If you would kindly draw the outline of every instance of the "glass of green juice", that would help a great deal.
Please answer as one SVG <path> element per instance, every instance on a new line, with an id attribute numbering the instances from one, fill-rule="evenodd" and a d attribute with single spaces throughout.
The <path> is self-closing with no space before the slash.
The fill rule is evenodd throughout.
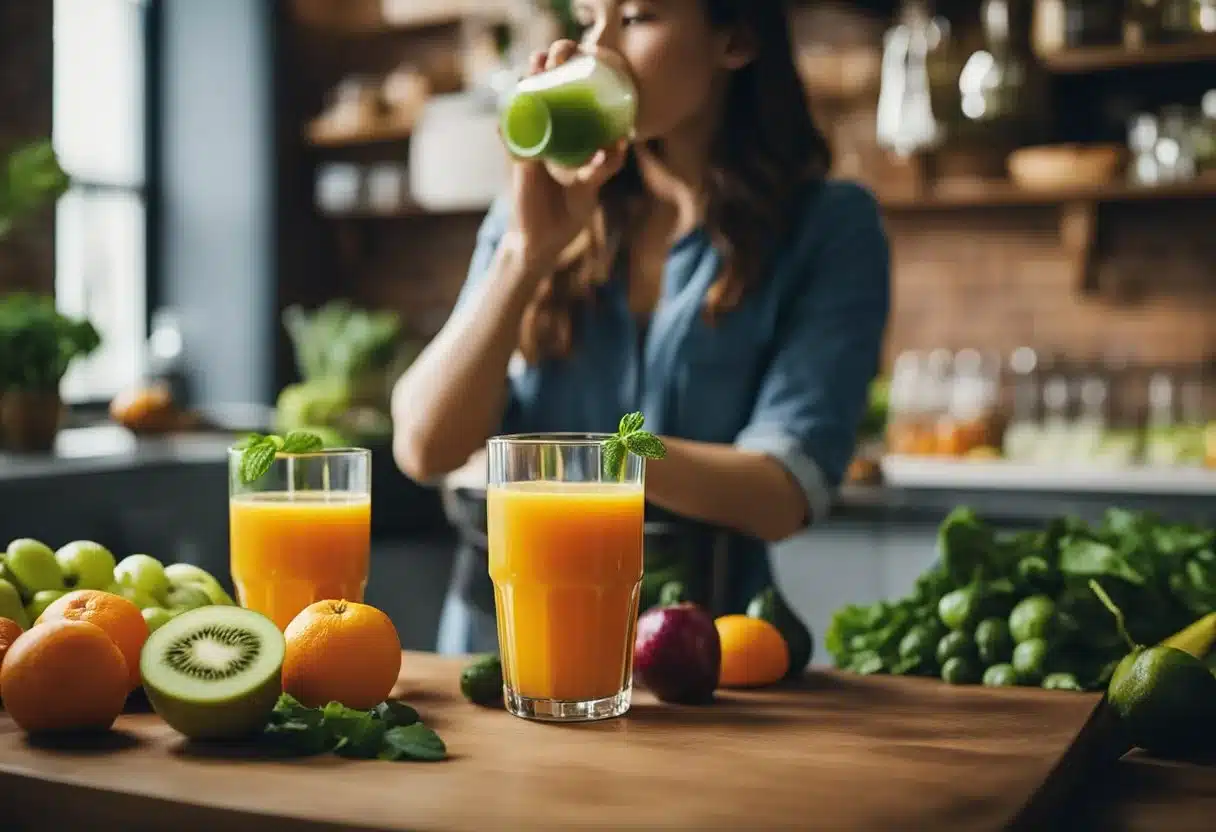
<path id="1" fill-rule="evenodd" d="M 610 65 L 600 56 L 581 53 L 560 66 L 523 79 L 505 96 L 501 109 L 502 136 L 509 150 L 518 158 L 541 159 L 566 167 L 578 167 L 588 162 L 598 151 L 634 134 L 637 111 L 637 91 L 627 73 Z"/>

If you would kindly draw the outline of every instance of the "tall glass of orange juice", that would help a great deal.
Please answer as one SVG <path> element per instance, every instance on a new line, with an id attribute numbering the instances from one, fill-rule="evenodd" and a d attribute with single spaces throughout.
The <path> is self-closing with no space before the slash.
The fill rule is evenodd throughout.
<path id="1" fill-rule="evenodd" d="M 362 602 L 369 574 L 371 499 L 370 494 L 370 452 L 363 449 L 331 449 L 302 454 L 279 454 L 264 475 L 248 484 L 240 476 L 241 450 L 229 451 L 230 535 L 231 572 L 240 604 L 268 616 L 283 630 L 302 609 L 316 601 L 334 599 Z"/>
<path id="2" fill-rule="evenodd" d="M 586 721 L 620 716 L 629 710 L 632 691 L 633 646 L 643 569 L 644 459 L 629 454 L 623 475 L 606 472 L 599 435 L 498 436 L 488 441 L 487 525 L 489 570 L 495 589 L 497 621 L 507 709 L 519 717 L 555 721 Z"/>

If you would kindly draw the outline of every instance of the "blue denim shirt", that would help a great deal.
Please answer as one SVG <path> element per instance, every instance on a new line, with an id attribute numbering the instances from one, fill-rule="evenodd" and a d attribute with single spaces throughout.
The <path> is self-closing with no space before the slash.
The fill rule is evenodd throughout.
<path id="1" fill-rule="evenodd" d="M 711 324 L 701 314 L 706 293 L 716 278 L 722 261 L 705 230 L 694 230 L 672 247 L 664 270 L 660 300 L 643 338 L 629 309 L 627 283 L 616 277 L 600 288 L 578 329 L 578 340 L 571 357 L 530 365 L 513 361 L 502 432 L 614 432 L 622 413 L 642 410 L 647 429 L 662 435 L 726 444 L 767 454 L 784 466 L 806 495 L 809 523 L 824 518 L 852 456 L 869 385 L 878 370 L 890 299 L 890 254 L 879 208 L 872 194 L 856 184 L 834 181 L 811 187 L 789 238 L 772 262 L 772 273 L 746 295 L 738 307 Z M 772 579 L 763 542 L 739 537 L 731 545 L 731 606 L 738 607 Z M 508 223 L 508 204 L 500 200 L 484 221 L 458 308 L 484 279 Z"/>

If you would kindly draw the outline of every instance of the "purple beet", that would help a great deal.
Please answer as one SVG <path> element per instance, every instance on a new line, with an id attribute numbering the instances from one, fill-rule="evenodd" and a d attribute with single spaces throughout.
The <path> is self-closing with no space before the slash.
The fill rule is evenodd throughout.
<path id="1" fill-rule="evenodd" d="M 636 634 L 634 671 L 638 681 L 652 692 L 661 702 L 696 704 L 711 701 L 718 682 L 721 659 L 720 639 L 712 618 L 701 608 L 690 602 L 651 609 L 639 617 Z"/>

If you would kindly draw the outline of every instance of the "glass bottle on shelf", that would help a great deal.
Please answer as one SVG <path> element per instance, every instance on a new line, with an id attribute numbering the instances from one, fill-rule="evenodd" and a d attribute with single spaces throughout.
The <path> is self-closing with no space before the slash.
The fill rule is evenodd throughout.
<path id="1" fill-rule="evenodd" d="M 1205 426 L 1203 416 L 1203 388 L 1201 378 L 1187 378 L 1179 387 L 1179 406 L 1180 424 L 1176 430 L 1177 464 L 1189 467 L 1199 467 L 1205 464 Z"/>
<path id="2" fill-rule="evenodd" d="M 1148 394 L 1148 413 L 1146 422 L 1144 455 L 1146 464 L 1152 466 L 1174 466 L 1178 458 L 1175 436 L 1175 386 L 1173 378 L 1165 373 L 1156 373 L 1150 378 Z"/>
<path id="3" fill-rule="evenodd" d="M 943 127 L 935 110 L 932 88 L 931 69 L 944 49 L 949 35 L 948 23 L 932 14 L 932 5 L 926 0 L 904 0 L 898 22 L 884 36 L 880 91 L 876 119 L 877 142 L 880 146 L 904 157 L 938 146 L 943 138 Z"/>
<path id="4" fill-rule="evenodd" d="M 1197 172 L 1204 173 L 1216 170 L 1216 89 L 1211 89 L 1202 97 L 1200 108 L 1201 114 L 1194 127 L 1193 134 L 1193 145 Z"/>
<path id="5" fill-rule="evenodd" d="M 1138 50 L 1159 41 L 1161 35 L 1162 17 L 1161 0 L 1126 0 L 1124 9 L 1123 36 L 1124 46 L 1129 49 Z"/>
<path id="6" fill-rule="evenodd" d="M 985 369 L 982 355 L 975 349 L 963 349 L 954 357 L 947 416 L 939 424 L 938 441 L 940 454 L 956 457 L 967 456 L 977 449 L 989 447 L 991 443 L 992 425 L 996 404 L 994 387 L 985 376 Z"/>
<path id="7" fill-rule="evenodd" d="M 1004 456 L 1012 462 L 1032 462 L 1041 434 L 1041 427 L 1039 418 L 1040 406 L 1040 392 L 1036 372 L 1038 365 L 1038 354 L 1030 347 L 1023 347 L 1014 351 L 1010 359 L 1010 369 L 1013 375 L 1013 393 L 1012 411 L 1009 423 L 1005 430 L 1002 444 Z"/>
<path id="8" fill-rule="evenodd" d="M 1079 408 L 1077 417 L 1072 425 L 1069 446 L 1069 461 L 1081 465 L 1093 464 L 1105 461 L 1102 457 L 1103 444 L 1108 428 L 1109 383 L 1098 375 L 1091 375 L 1082 379 L 1078 388 L 1078 398 Z"/>
<path id="9" fill-rule="evenodd" d="M 1039 440 L 1036 444 L 1034 461 L 1039 464 L 1051 466 L 1057 465 L 1067 457 L 1067 451 L 1071 437 L 1071 427 L 1069 415 L 1069 407 L 1071 398 L 1069 380 L 1061 374 L 1053 374 L 1043 383 L 1042 394 L 1043 421 Z"/>
<path id="10" fill-rule="evenodd" d="M 1155 149 L 1155 153 L 1160 181 L 1165 182 L 1178 182 L 1190 180 L 1196 175 L 1196 162 L 1193 131 L 1192 126 L 1194 122 L 1189 109 L 1182 105 L 1170 105 L 1162 109 L 1160 132 Z"/>
<path id="11" fill-rule="evenodd" d="M 1149 186 L 1158 184 L 1160 180 L 1160 172 L 1156 154 L 1158 140 L 1160 135 L 1159 122 L 1155 115 L 1148 113 L 1141 113 L 1132 117 L 1128 132 L 1128 145 L 1132 160 L 1128 166 L 1128 175 L 1132 184 Z"/>
<path id="12" fill-rule="evenodd" d="M 949 412 L 953 389 L 952 369 L 954 356 L 950 350 L 939 348 L 929 352 L 926 364 L 925 382 L 921 389 L 922 398 L 921 407 L 929 427 L 932 448 L 931 453 L 935 455 L 953 455 L 953 450 L 956 446 L 954 425 Z"/>

